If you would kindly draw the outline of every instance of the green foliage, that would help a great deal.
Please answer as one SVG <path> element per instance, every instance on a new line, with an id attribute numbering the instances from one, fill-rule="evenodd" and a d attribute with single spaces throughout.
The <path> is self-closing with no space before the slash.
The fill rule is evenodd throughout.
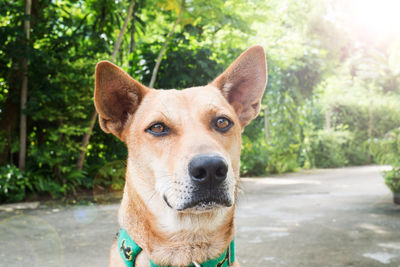
<path id="1" fill-rule="evenodd" d="M 241 174 L 254 176 L 295 171 L 300 168 L 331 167 L 378 162 L 398 166 L 398 151 L 393 153 L 393 129 L 400 125 L 400 67 L 399 40 L 366 42 L 343 24 L 343 18 L 332 16 L 329 12 L 342 6 L 336 1 L 296 0 L 218 0 L 214 1 L 194 0 L 186 1 L 181 21 L 166 48 L 155 84 L 156 88 L 182 88 L 206 84 L 212 80 L 246 48 L 254 44 L 263 44 L 267 54 L 269 80 L 259 116 L 244 130 L 242 146 Z M 31 38 L 26 42 L 23 29 L 24 8 L 22 0 L 0 1 L 0 162 L 1 184 L 0 201 L 20 201 L 29 193 L 50 195 L 55 198 L 101 187 L 107 190 L 119 190 L 123 184 L 127 151 L 123 143 L 111 135 L 105 134 L 96 123 L 87 150 L 83 171 L 76 167 L 81 151 L 82 136 L 89 130 L 89 120 L 94 109 L 93 102 L 94 67 L 99 60 L 109 59 L 127 12 L 129 1 L 102 0 L 46 1 L 32 1 Z M 181 0 L 136 0 L 133 17 L 123 38 L 116 62 L 141 83 L 148 85 L 159 52 L 179 12 Z M 27 161 L 26 172 L 19 172 L 14 165 L 18 162 L 19 103 L 22 73 L 21 62 L 26 56 L 29 60 L 28 76 L 29 80 L 28 101 L 25 112 L 28 116 Z M 330 111 L 332 130 L 325 130 L 325 114 Z"/>
<path id="2" fill-rule="evenodd" d="M 381 96 L 377 94 L 373 94 L 370 98 L 363 95 L 357 96 L 357 98 L 353 98 L 349 95 L 341 94 L 340 99 L 330 95 L 330 104 L 333 115 L 333 126 L 345 125 L 362 140 L 365 141 L 369 138 L 368 134 L 369 124 L 371 124 L 373 137 L 380 138 L 384 136 L 388 131 L 392 130 L 395 126 L 400 125 L 400 114 L 398 106 L 400 99 L 397 95 L 387 95 Z M 372 115 L 372 120 L 370 121 L 369 115 L 370 111 Z M 348 88 L 351 90 L 355 88 Z"/>
<path id="3" fill-rule="evenodd" d="M 94 66 L 109 50 L 109 44 L 106 40 L 112 39 L 118 14 L 104 10 L 119 10 L 124 7 L 112 1 L 103 1 L 99 6 L 96 1 L 77 1 L 72 3 L 65 1 L 55 3 L 39 1 L 34 3 L 33 8 L 31 40 L 27 51 L 30 62 L 28 76 L 30 89 L 26 112 L 28 116 L 27 161 L 27 168 L 33 190 L 41 194 L 49 194 L 54 197 L 64 196 L 70 193 L 75 193 L 78 188 L 90 188 L 93 181 L 86 169 L 82 171 L 76 168 L 76 162 L 79 155 L 82 136 L 87 130 L 90 113 L 93 108 L 92 99 Z M 19 114 L 12 108 L 18 109 L 19 76 L 18 71 L 20 58 L 24 55 L 21 51 L 24 47 L 21 38 L 23 29 L 20 22 L 23 10 L 22 1 L 8 1 L 1 10 L 1 48 L 0 59 L 1 63 L 0 76 L 8 89 L 1 92 L 2 105 L 0 109 L 0 126 L 2 145 L 9 143 L 9 147 L 5 146 L 5 159 L 10 150 L 12 154 L 7 161 L 12 162 L 18 147 L 18 140 L 13 136 L 17 131 L 16 127 L 17 117 L 9 122 L 10 114 Z M 103 157 L 103 162 L 98 162 L 97 168 L 108 159 Z M 99 31 L 104 38 L 100 38 Z"/>
<path id="4" fill-rule="evenodd" d="M 386 185 L 389 187 L 392 192 L 400 193 L 400 127 L 389 132 L 381 139 L 377 139 L 371 140 L 370 149 L 371 154 L 375 157 L 376 161 L 381 164 L 389 164 L 393 167 L 390 171 L 385 171 L 383 175 L 385 180 Z"/>
<path id="5" fill-rule="evenodd" d="M 218 73 L 222 72 L 222 67 L 215 60 L 211 59 L 212 55 L 211 48 L 204 47 L 198 48 L 191 47 L 188 39 L 183 35 L 176 38 L 167 48 L 166 53 L 166 57 L 160 67 L 158 76 L 160 76 L 155 84 L 155 88 L 163 88 L 167 89 L 176 88 L 185 88 L 202 85 L 206 84 L 213 80 Z M 156 56 L 158 55 L 153 52 L 158 50 L 150 46 L 142 49 L 140 59 L 145 62 L 154 62 L 141 69 L 135 71 L 135 75 L 141 77 L 142 81 L 146 84 L 150 81 L 152 72 L 149 72 L 154 68 Z"/>
<path id="6" fill-rule="evenodd" d="M 8 164 L 4 166 L 0 166 L 0 202 L 10 201 L 11 202 L 16 201 L 20 201 L 24 199 L 29 191 L 32 191 L 32 185 L 29 177 L 25 173 L 20 171 L 16 166 Z"/>
<path id="7" fill-rule="evenodd" d="M 310 147 L 308 152 L 309 152 L 311 160 L 311 165 L 315 167 L 326 168 L 341 167 L 346 166 L 349 162 L 349 158 L 348 153 L 350 150 L 350 145 L 353 139 L 352 133 L 346 130 L 332 130 L 320 130 L 315 133 L 315 135 L 310 137 L 308 141 Z"/>
<path id="8" fill-rule="evenodd" d="M 112 162 L 108 163 L 98 170 L 98 172 L 95 177 L 93 186 L 108 189 L 107 191 L 118 191 L 122 190 L 125 182 L 126 161 L 121 160 L 117 160 Z"/>
<path id="9" fill-rule="evenodd" d="M 265 174 L 266 163 L 269 162 L 269 157 L 267 145 L 265 141 L 265 133 L 263 127 L 263 121 L 262 117 L 258 117 L 246 128 L 244 133 L 242 137 L 242 141 L 241 164 L 240 166 L 242 175 L 253 176 L 260 176 Z M 255 143 L 254 140 L 258 140 Z"/>
<path id="10" fill-rule="evenodd" d="M 392 192 L 396 193 L 400 193 L 400 168 L 398 167 L 396 168 L 394 168 L 391 170 L 384 172 L 384 177 L 386 185 L 387 185 Z"/>
<path id="11" fill-rule="evenodd" d="M 395 167 L 400 167 L 400 127 L 389 132 L 381 139 L 377 139 L 371 140 L 370 151 L 378 163 L 383 164 L 389 164 Z"/>
<path id="12" fill-rule="evenodd" d="M 55 198 L 77 193 L 80 189 L 91 189 L 95 183 L 105 186 L 109 183 L 120 188 L 123 176 L 124 168 L 119 169 L 115 177 L 109 170 L 116 170 L 110 162 L 119 162 L 127 157 L 125 145 L 114 137 L 106 134 L 96 124 L 88 147 L 83 170 L 78 170 L 76 164 L 81 152 L 82 137 L 88 130 L 90 117 L 93 110 L 93 76 L 95 65 L 100 59 L 109 59 L 130 1 L 37 1 L 32 3 L 31 37 L 29 42 L 25 42 L 22 24 L 24 13 L 23 1 L 12 0 L 0 3 L 0 159 L 0 164 L 10 164 L 16 161 L 18 150 L 18 122 L 22 57 L 29 57 L 29 92 L 26 112 L 28 116 L 27 159 L 28 180 L 34 192 L 51 196 Z M 241 13 L 239 7 L 243 7 L 244 1 L 214 1 L 210 3 L 201 0 L 187 2 L 182 22 L 168 45 L 156 82 L 158 88 L 182 88 L 210 82 L 241 49 L 231 43 L 250 31 L 248 24 L 251 20 Z M 134 22 L 130 22 L 115 63 L 125 68 L 142 83 L 148 84 L 155 61 L 167 34 L 174 22 L 180 1 L 148 1 L 136 0 Z M 225 47 L 219 51 L 215 49 L 221 45 Z M 226 36 L 230 36 L 230 40 L 222 40 Z M 18 200 L 14 198 L 10 195 L 9 200 Z"/>

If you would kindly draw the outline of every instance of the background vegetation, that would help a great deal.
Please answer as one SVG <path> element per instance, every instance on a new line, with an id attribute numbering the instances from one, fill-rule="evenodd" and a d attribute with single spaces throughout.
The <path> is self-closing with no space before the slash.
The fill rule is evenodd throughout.
<path id="1" fill-rule="evenodd" d="M 387 145 L 388 139 L 400 126 L 400 35 L 398 31 L 365 30 L 365 25 L 354 20 L 356 10 L 355 1 L 303 0 L 141 0 L 32 0 L 31 15 L 25 15 L 25 0 L 0 0 L 0 202 L 15 201 L 41 196 L 60 197 L 90 189 L 109 191 L 122 189 L 126 150 L 122 143 L 112 136 L 102 132 L 97 123 L 91 131 L 95 116 L 93 103 L 94 67 L 99 60 L 112 59 L 140 82 L 149 85 L 158 56 L 162 60 L 154 84 L 154 88 L 182 88 L 208 83 L 226 67 L 246 48 L 255 44 L 262 44 L 266 50 L 269 72 L 269 81 L 263 101 L 261 115 L 244 131 L 241 169 L 242 175 L 260 176 L 269 173 L 280 173 L 294 171 L 300 168 L 335 167 L 383 162 L 379 148 Z M 26 105 L 21 112 L 27 116 L 26 139 L 26 165 L 21 167 L 20 153 L 20 106 L 25 61 L 27 61 L 28 92 Z M 121 33 L 121 45 L 113 59 L 112 55 L 127 16 L 127 29 Z M 24 23 L 30 21 L 29 40 L 24 30 Z M 393 158 L 400 158 L 398 147 Z M 90 136 L 87 147 L 83 139 Z M 128 16 L 130 4 L 133 16 Z"/>

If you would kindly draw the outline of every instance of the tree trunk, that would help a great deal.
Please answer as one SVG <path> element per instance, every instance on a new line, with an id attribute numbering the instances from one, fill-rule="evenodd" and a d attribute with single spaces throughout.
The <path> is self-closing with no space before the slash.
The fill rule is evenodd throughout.
<path id="1" fill-rule="evenodd" d="M 124 23 L 121 29 L 117 40 L 114 46 L 114 48 L 111 59 L 112 62 L 115 62 L 116 58 L 118 52 L 123 39 L 123 36 L 125 33 L 128 23 L 131 18 L 133 11 L 134 5 L 135 7 L 136 0 L 132 0 L 129 6 L 127 15 L 124 21 Z"/>
<path id="2" fill-rule="evenodd" d="M 267 106 L 264 110 L 264 118 L 265 134 L 265 140 L 267 144 L 270 138 L 270 127 L 269 110 Z"/>
<path id="3" fill-rule="evenodd" d="M 369 140 L 368 151 L 371 151 L 370 150 L 370 146 L 373 136 L 373 127 L 374 129 L 373 120 L 373 107 L 374 103 L 372 93 L 370 88 L 370 99 L 368 109 L 368 130 L 368 138 Z M 371 163 L 372 159 L 371 154 L 370 152 L 368 154 L 368 162 Z"/>
<path id="4" fill-rule="evenodd" d="M 91 116 L 89 129 L 87 133 L 84 136 L 82 140 L 82 149 L 80 157 L 78 159 L 77 163 L 77 167 L 80 171 L 83 167 L 83 166 L 87 149 L 89 142 L 94 126 L 96 122 L 97 116 L 98 115 L 96 109 L 92 114 Z"/>
<path id="5" fill-rule="evenodd" d="M 96 122 L 98 114 L 96 110 L 94 110 L 91 116 L 89 127 L 88 131 L 87 131 L 83 137 L 80 157 L 78 159 L 77 163 L 77 167 L 80 171 L 83 167 L 83 166 L 87 150 L 87 146 L 88 146 L 93 129 L 94 126 Z M 111 58 L 111 62 L 115 62 L 117 55 L 118 52 L 123 39 L 123 34 L 124 36 L 129 21 L 131 18 L 136 1 L 137 0 L 132 0 L 129 6 L 127 15 L 125 19 L 116 42 L 114 46 L 113 52 Z"/>
<path id="6" fill-rule="evenodd" d="M 131 28 L 131 32 L 130 33 L 131 35 L 129 49 L 129 54 L 128 52 L 129 57 L 131 57 L 135 50 L 135 44 L 136 46 L 135 37 L 135 30 L 136 18 L 137 17 L 133 16 Z M 132 75 L 132 71 L 131 71 L 133 67 L 133 59 L 134 58 L 130 59 L 128 65 L 130 74 Z"/>
<path id="7" fill-rule="evenodd" d="M 325 127 L 327 130 L 331 129 L 331 113 L 330 109 L 327 109 L 325 112 Z"/>
<path id="8" fill-rule="evenodd" d="M 157 75 L 162 59 L 162 57 L 164 53 L 170 39 L 174 33 L 176 27 L 180 21 L 184 8 L 185 1 L 183 0 L 182 1 L 179 13 L 177 18 L 171 30 L 168 34 L 165 41 L 163 46 L 158 55 L 155 67 L 154 67 L 150 83 L 149 82 L 149 87 L 153 89 L 154 85 Z"/>
<path id="9" fill-rule="evenodd" d="M 20 131 L 19 164 L 19 170 L 25 170 L 26 160 L 26 147 L 27 125 L 27 117 L 25 113 L 27 99 L 28 89 L 28 58 L 26 54 L 22 63 L 22 69 L 23 75 L 21 91 L 20 106 Z M 27 53 L 28 42 L 30 37 L 30 24 L 31 4 L 31 0 L 25 0 L 25 9 L 24 28 L 25 36 L 26 40 L 25 53 Z"/>

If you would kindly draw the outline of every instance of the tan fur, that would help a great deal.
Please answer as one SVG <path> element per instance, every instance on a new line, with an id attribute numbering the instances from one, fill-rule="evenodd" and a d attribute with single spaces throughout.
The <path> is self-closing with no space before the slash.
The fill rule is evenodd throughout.
<path id="1" fill-rule="evenodd" d="M 178 210 L 185 196 L 190 193 L 190 181 L 187 170 L 190 159 L 199 154 L 212 153 L 223 157 L 228 165 L 228 174 L 223 186 L 231 199 L 235 202 L 238 184 L 241 142 L 241 131 L 259 112 L 261 99 L 266 85 L 266 66 L 264 50 L 256 45 L 245 52 L 222 74 L 207 86 L 191 88 L 179 91 L 175 90 L 156 90 L 147 88 L 136 81 L 116 66 L 108 62 L 100 62 L 96 68 L 95 106 L 99 114 L 100 125 L 104 131 L 112 133 L 125 142 L 128 148 L 126 180 L 123 197 L 119 213 L 119 223 L 143 250 L 136 260 L 136 267 L 149 266 L 149 259 L 160 265 L 186 266 L 194 261 L 201 262 L 217 257 L 226 249 L 234 236 L 234 216 L 235 206 L 216 206 L 209 210 L 203 211 L 192 209 Z M 235 123 L 230 130 L 223 134 L 212 128 L 211 121 L 218 116 L 227 116 Z M 162 122 L 170 128 L 169 136 L 157 137 L 145 131 L 150 126 L 157 122 Z M 110 250 L 110 266 L 124 266 L 115 241 Z M 168 198 L 171 208 L 164 201 L 163 196 Z M 233 266 L 240 266 L 236 260 Z"/>

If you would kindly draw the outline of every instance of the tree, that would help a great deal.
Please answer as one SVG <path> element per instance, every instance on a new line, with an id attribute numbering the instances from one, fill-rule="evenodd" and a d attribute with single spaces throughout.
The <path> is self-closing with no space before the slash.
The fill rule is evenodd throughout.
<path id="1" fill-rule="evenodd" d="M 27 128 L 27 117 L 25 113 L 28 91 L 28 59 L 26 54 L 24 58 L 23 57 L 22 68 L 23 76 L 21 90 L 21 96 L 20 103 L 21 101 L 20 114 L 20 139 L 19 160 L 19 170 L 25 170 L 26 160 L 26 150 Z M 24 28 L 26 43 L 27 48 L 30 36 L 30 24 L 31 4 L 31 0 L 25 0 L 25 9 Z"/>
<path id="2" fill-rule="evenodd" d="M 25 38 L 24 23 L 27 19 L 24 10 L 25 0 L 0 1 L 0 200 L 20 200 L 30 193 L 45 194 L 58 197 L 76 193 L 94 186 L 121 188 L 115 181 L 123 181 L 124 160 L 127 152 L 122 142 L 110 135 L 103 133 L 96 122 L 97 114 L 93 111 L 93 70 L 99 60 L 108 58 L 124 68 L 138 81 L 159 88 L 185 88 L 208 83 L 225 68 L 246 48 L 254 44 L 264 45 L 268 59 L 269 81 L 263 101 L 261 114 L 244 131 L 241 172 L 246 175 L 262 175 L 268 172 L 283 172 L 315 166 L 341 166 L 345 164 L 363 164 L 368 162 L 368 142 L 384 138 L 385 133 L 400 125 L 399 98 L 400 71 L 398 54 L 400 41 L 393 36 L 380 42 L 378 37 L 366 42 L 367 35 L 358 33 L 342 17 L 346 10 L 335 15 L 336 5 L 348 6 L 347 1 L 287 0 L 211 0 L 144 0 L 32 1 L 30 21 L 30 39 Z M 23 152 L 19 123 L 21 104 L 21 84 L 26 73 L 29 80 L 26 103 L 22 115 L 26 115 L 26 152 Z M 25 172 L 17 169 L 20 152 L 26 155 Z M 132 1 L 134 5 L 129 23 L 125 23 Z M 28 72 L 23 69 L 23 62 L 28 57 Z M 331 125 L 330 129 L 325 129 L 325 114 Z M 353 21 L 351 14 L 346 20 Z"/>
<path id="3" fill-rule="evenodd" d="M 84 162 L 87 149 L 93 130 L 93 128 L 96 122 L 98 114 L 96 110 L 94 110 L 91 116 L 89 126 L 88 132 L 84 134 L 82 141 L 82 145 L 80 157 L 78 158 L 77 165 L 78 170 L 82 170 Z M 124 23 L 121 29 L 114 47 L 111 57 L 111 62 L 115 62 L 116 60 L 117 54 L 120 48 L 122 40 L 127 28 L 128 24 L 128 23 L 131 19 L 136 0 L 132 0 L 128 8 L 128 12 L 125 18 Z"/>
<path id="4" fill-rule="evenodd" d="M 165 41 L 158 55 L 155 66 L 152 73 L 151 79 L 149 85 L 150 88 L 154 87 L 154 85 L 157 75 L 162 59 L 163 56 L 169 41 L 173 34 L 174 34 L 176 26 L 178 25 L 181 19 L 184 9 L 185 4 L 185 0 L 181 0 L 181 5 L 179 11 L 178 16 L 170 31 L 166 37 Z"/>

